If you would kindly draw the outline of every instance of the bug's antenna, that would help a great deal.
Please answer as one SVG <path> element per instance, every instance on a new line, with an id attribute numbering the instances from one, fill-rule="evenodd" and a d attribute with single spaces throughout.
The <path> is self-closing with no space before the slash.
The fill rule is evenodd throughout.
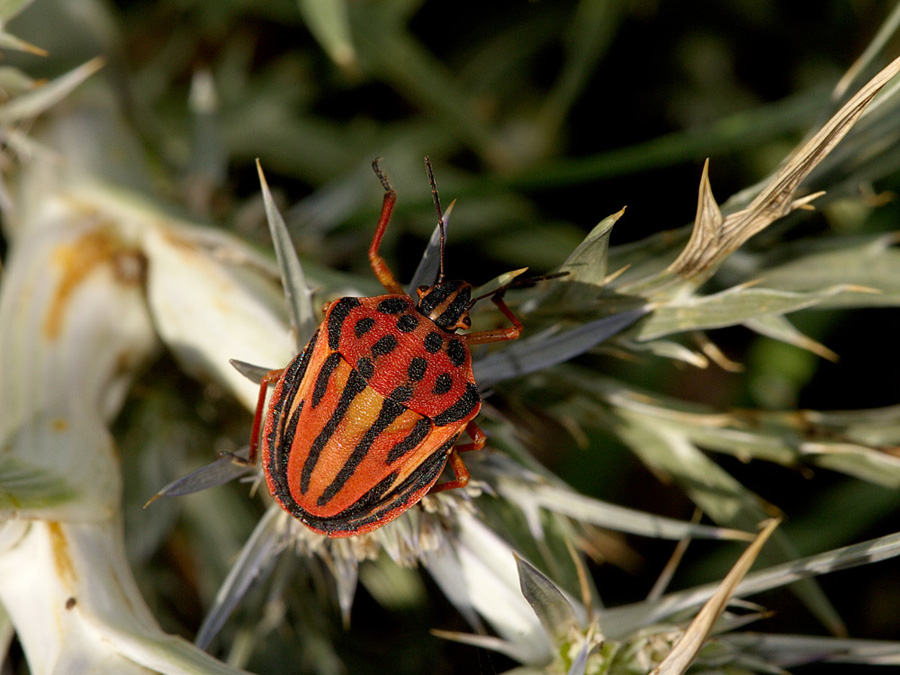
<path id="1" fill-rule="evenodd" d="M 387 192 L 393 192 L 393 188 L 389 180 L 380 167 L 381 157 L 377 157 L 372 162 L 372 167 L 376 175 L 379 179 L 386 193 Z"/>
<path id="2" fill-rule="evenodd" d="M 443 214 L 430 160 L 426 154 L 425 159 L 426 170 L 430 185 L 435 206 L 439 220 L 438 222 L 440 230 L 440 261 L 439 274 L 437 283 L 441 283 L 444 278 L 444 257 L 445 235 L 445 227 Z"/>

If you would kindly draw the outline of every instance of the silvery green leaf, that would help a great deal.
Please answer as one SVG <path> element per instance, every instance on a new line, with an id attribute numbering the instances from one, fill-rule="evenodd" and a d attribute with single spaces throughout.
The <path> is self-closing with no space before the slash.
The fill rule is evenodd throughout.
<path id="1" fill-rule="evenodd" d="M 833 361 L 837 361 L 839 356 L 823 345 L 801 333 L 787 318 L 778 314 L 767 315 L 754 317 L 745 321 L 743 325 L 760 334 L 793 345 L 811 352 L 823 358 Z"/>
<path id="2" fill-rule="evenodd" d="M 647 352 L 665 358 L 683 362 L 698 368 L 705 368 L 710 364 L 705 356 L 674 341 L 662 340 L 654 340 L 643 342 L 632 340 L 625 340 L 624 338 L 619 341 L 622 346 L 633 352 Z"/>
<path id="3" fill-rule="evenodd" d="M 487 356 L 476 360 L 473 364 L 476 380 L 483 388 L 501 381 L 533 372 L 561 363 L 587 351 L 605 340 L 622 331 L 648 313 L 646 308 L 638 308 L 617 313 L 553 335 L 542 334 L 520 339 L 501 350 L 494 351 Z"/>
<path id="4" fill-rule="evenodd" d="M 496 477 L 498 493 L 516 504 L 526 502 L 569 517 L 581 522 L 592 524 L 612 530 L 650 537 L 677 540 L 687 537 L 746 540 L 749 536 L 745 531 L 690 523 L 608 503 L 583 495 L 572 490 L 544 483 L 524 484 L 506 480 L 501 475 Z"/>
<path id="5" fill-rule="evenodd" d="M 102 58 L 95 58 L 78 67 L 37 89 L 21 94 L 0 106 L 0 125 L 7 126 L 38 116 L 65 98 L 68 94 L 101 68 L 104 62 Z"/>
<path id="6" fill-rule="evenodd" d="M 585 675 L 587 665 L 587 661 L 593 646 L 590 641 L 584 641 L 580 647 L 572 664 L 567 672 L 567 675 Z"/>
<path id="7" fill-rule="evenodd" d="M 607 254 L 609 247 L 609 239 L 613 226 L 624 213 L 623 209 L 618 212 L 607 217 L 594 227 L 585 239 L 572 253 L 560 267 L 560 271 L 568 272 L 567 280 L 598 286 L 604 283 L 607 273 Z"/>
<path id="8" fill-rule="evenodd" d="M 351 544 L 346 539 L 333 542 L 333 553 L 331 557 L 336 588 L 343 624 L 345 628 L 350 626 L 350 615 L 358 583 L 358 561 L 353 552 Z"/>
<path id="9" fill-rule="evenodd" d="M 0 0 L 0 23 L 4 24 L 18 14 L 34 1 L 32 0 Z"/>
<path id="10" fill-rule="evenodd" d="M 12 97 L 20 95 L 34 88 L 35 84 L 34 79 L 19 69 L 11 66 L 0 66 L 0 86 L 6 91 L 8 96 Z"/>
<path id="11" fill-rule="evenodd" d="M 494 636 L 489 635 L 471 634 L 434 629 L 430 632 L 438 637 L 479 648 L 493 651 L 504 655 L 513 660 L 520 660 L 520 652 L 515 644 Z M 535 675 L 546 675 L 546 669 L 517 668 L 512 671 L 506 671 L 505 675 L 531 673 Z"/>
<path id="12" fill-rule="evenodd" d="M 0 514 L 10 514 L 29 513 L 36 510 L 43 511 L 64 507 L 77 501 L 79 493 L 67 478 L 33 463 L 26 463 L 11 455 L 5 453 L 0 460 Z M 3 447 L 12 449 L 16 447 L 16 440 L 4 439 Z"/>
<path id="13" fill-rule="evenodd" d="M 356 64 L 356 54 L 352 41 L 346 0 L 298 0 L 299 9 L 307 26 L 325 51 L 334 62 L 344 68 L 353 68 Z"/>
<path id="14" fill-rule="evenodd" d="M 191 141 L 191 155 L 189 163 L 189 179 L 188 192 L 190 200 L 205 212 L 212 188 L 221 188 L 227 179 L 228 159 L 218 115 L 218 98 L 212 73 L 204 68 L 195 72 L 192 78 L 189 99 L 193 131 Z"/>
<path id="15" fill-rule="evenodd" d="M 859 78 L 866 70 L 866 68 L 879 60 L 887 43 L 894 38 L 900 25 L 900 6 L 895 5 L 879 28 L 877 33 L 866 46 L 863 52 L 843 75 L 832 93 L 832 101 L 837 101 L 843 98 L 847 92 L 860 85 L 865 81 Z"/>
<path id="16" fill-rule="evenodd" d="M 784 668 L 792 668 L 797 666 L 826 663 L 850 663 L 874 665 L 900 665 L 900 642 L 887 640 L 874 640 L 798 635 L 782 635 L 755 632 L 751 633 L 737 633 L 719 636 L 721 641 L 745 653 L 752 654 L 772 664 L 776 664 Z"/>
<path id="17" fill-rule="evenodd" d="M 813 425 L 816 430 L 830 434 L 837 433 L 870 446 L 895 445 L 900 444 L 900 404 L 880 408 L 836 411 L 804 411 L 804 416 L 800 423 Z"/>
<path id="18" fill-rule="evenodd" d="M 301 347 L 309 340 L 316 328 L 316 322 L 311 300 L 312 291 L 307 285 L 304 273 L 284 221 L 273 200 L 263 173 L 261 165 L 257 161 L 257 167 L 268 221 L 282 279 L 292 330 L 295 336 L 297 348 Z"/>
<path id="19" fill-rule="evenodd" d="M 878 291 L 873 293 L 842 292 L 823 299 L 819 306 L 824 308 L 845 307 L 896 306 L 900 303 L 900 250 L 893 235 L 880 235 L 875 237 L 853 238 L 848 237 L 820 244 L 808 244 L 805 249 L 811 251 L 790 261 L 761 271 L 765 285 L 787 291 L 802 292 L 825 288 L 834 284 L 849 284 Z"/>
<path id="20" fill-rule="evenodd" d="M 206 648 L 224 625 L 234 609 L 240 602 L 251 586 L 270 573 L 277 557 L 287 544 L 286 529 L 288 515 L 277 505 L 273 504 L 269 508 L 244 546 L 239 557 L 220 587 L 213 604 L 205 617 L 193 643 L 202 649 Z"/>
<path id="21" fill-rule="evenodd" d="M 649 340 L 672 334 L 695 330 L 702 330 L 732 326 L 759 316 L 792 312 L 819 305 L 832 297 L 854 290 L 850 286 L 840 285 L 809 292 L 793 292 L 771 289 L 750 287 L 742 285 L 705 297 L 687 297 L 662 304 L 641 324 L 637 334 L 641 340 Z"/>
<path id="22" fill-rule="evenodd" d="M 878 562 L 900 556 L 900 533 L 893 534 L 784 563 L 756 572 L 749 573 L 735 590 L 734 597 L 746 597 L 820 575 Z M 698 607 L 708 600 L 716 590 L 717 584 L 713 583 L 669 594 L 652 602 L 645 602 L 602 610 L 600 614 L 600 620 L 609 637 L 625 636 L 631 631 L 647 625 L 659 622 L 678 613 Z"/>
<path id="23" fill-rule="evenodd" d="M 272 370 L 267 368 L 244 362 L 237 359 L 230 359 L 229 362 L 240 374 L 255 384 L 259 385 L 263 379 Z"/>
<path id="24" fill-rule="evenodd" d="M 25 52 L 41 56 L 47 56 L 47 51 L 37 46 L 23 40 L 15 35 L 4 30 L 0 29 L 0 49 L 13 50 Z"/>
<path id="25" fill-rule="evenodd" d="M 571 605 L 562 592 L 550 579 L 525 560 L 516 555 L 521 592 L 537 616 L 545 630 L 555 644 L 560 644 L 568 640 L 571 631 L 578 628 L 579 621 Z"/>
<path id="26" fill-rule="evenodd" d="M 528 268 L 522 268 L 504 273 L 485 283 L 472 290 L 472 297 L 477 298 L 491 295 L 503 288 L 508 286 L 524 273 L 528 271 Z"/>
<path id="27" fill-rule="evenodd" d="M 761 500 L 700 450 L 682 433 L 653 423 L 622 408 L 623 423 L 620 434 L 636 455 L 651 468 L 669 475 L 712 520 L 722 525 L 750 531 L 770 515 L 761 507 Z M 838 630 L 842 629 L 841 619 L 816 583 L 805 579 L 792 589 L 824 624 Z M 770 564 L 796 558 L 797 553 L 790 539 L 781 531 L 776 531 L 767 547 L 761 554 L 761 560 Z"/>
<path id="28" fill-rule="evenodd" d="M 234 479 L 247 474 L 255 470 L 253 466 L 239 463 L 234 461 L 234 457 L 225 456 L 169 483 L 162 488 L 145 504 L 145 508 L 157 499 L 164 497 L 182 496 L 222 485 Z M 248 447 L 234 455 L 246 460 Z"/>
<path id="29" fill-rule="evenodd" d="M 804 457 L 809 457 L 819 466 L 836 471 L 894 489 L 900 486 L 900 458 L 890 452 L 847 442 L 808 441 L 801 444 L 801 452 Z"/>

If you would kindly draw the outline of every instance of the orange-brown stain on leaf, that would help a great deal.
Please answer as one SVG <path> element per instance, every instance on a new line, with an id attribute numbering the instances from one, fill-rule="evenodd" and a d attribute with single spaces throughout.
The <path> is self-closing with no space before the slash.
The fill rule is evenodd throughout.
<path id="1" fill-rule="evenodd" d="M 127 247 L 107 229 L 97 229 L 86 234 L 73 243 L 59 246 L 55 252 L 53 262 L 60 270 L 59 282 L 44 322 L 44 332 L 48 339 L 58 338 L 62 330 L 67 305 L 81 284 L 99 267 L 106 264 L 111 265 L 114 278 L 124 284 L 142 283 L 144 276 L 145 261 L 140 252 Z"/>
<path id="2" fill-rule="evenodd" d="M 52 521 L 47 524 L 50 537 L 52 555 L 58 578 L 64 582 L 73 583 L 75 580 L 75 572 L 73 563 L 70 555 L 68 542 L 60 524 Z"/>

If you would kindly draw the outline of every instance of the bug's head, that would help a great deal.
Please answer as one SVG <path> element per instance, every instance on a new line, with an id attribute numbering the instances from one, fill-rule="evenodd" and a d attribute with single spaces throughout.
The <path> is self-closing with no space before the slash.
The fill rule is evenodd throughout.
<path id="1" fill-rule="evenodd" d="M 418 299 L 417 309 L 420 313 L 428 317 L 443 329 L 452 332 L 458 329 L 468 329 L 471 325 L 469 314 L 472 287 L 464 281 L 439 279 L 434 286 L 421 286 L 417 288 Z"/>

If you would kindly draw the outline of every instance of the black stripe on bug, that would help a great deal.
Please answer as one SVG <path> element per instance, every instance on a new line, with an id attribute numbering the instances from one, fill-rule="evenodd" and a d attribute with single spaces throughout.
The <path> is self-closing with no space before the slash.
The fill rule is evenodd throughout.
<path id="1" fill-rule="evenodd" d="M 328 339 L 329 347 L 333 350 L 339 349 L 342 328 L 351 311 L 361 304 L 360 299 L 353 297 L 343 297 L 332 308 L 328 320 Z"/>

